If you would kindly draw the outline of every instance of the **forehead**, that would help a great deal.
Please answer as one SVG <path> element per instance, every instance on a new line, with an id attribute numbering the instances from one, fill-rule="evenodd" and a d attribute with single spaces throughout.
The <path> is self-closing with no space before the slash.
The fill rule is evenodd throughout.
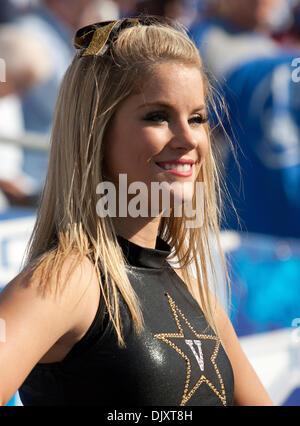
<path id="1" fill-rule="evenodd" d="M 133 104 L 153 103 L 158 100 L 163 101 L 167 101 L 170 103 L 194 104 L 205 103 L 205 98 L 204 83 L 202 74 L 200 69 L 195 66 L 178 63 L 173 61 L 174 62 L 167 62 L 157 65 L 152 72 L 141 84 L 137 93 L 129 97 L 128 101 Z"/>

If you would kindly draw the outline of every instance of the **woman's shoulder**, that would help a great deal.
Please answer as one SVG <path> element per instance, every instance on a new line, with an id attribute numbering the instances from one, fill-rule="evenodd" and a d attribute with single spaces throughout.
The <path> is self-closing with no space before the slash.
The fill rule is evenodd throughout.
<path id="1" fill-rule="evenodd" d="M 74 258 L 68 256 L 63 260 L 59 278 L 58 271 L 54 269 L 49 271 L 49 282 L 43 282 L 43 272 L 35 269 L 33 263 L 27 266 L 10 282 L 6 285 L 0 293 L 0 316 L 6 325 L 6 343 L 0 351 L 0 375 L 2 379 L 0 390 L 0 403 L 8 401 L 23 382 L 28 374 L 36 364 L 46 353 L 50 354 L 51 349 L 59 342 L 59 352 L 52 352 L 52 360 L 56 361 L 68 351 L 72 345 L 82 337 L 92 322 L 99 305 L 100 288 L 92 263 L 85 259 L 76 262 Z M 61 285 L 62 289 L 54 293 L 50 286 Z M 40 292 L 40 286 L 49 287 L 50 291 Z M 28 349 L 24 353 L 24 348 Z"/>
<path id="2" fill-rule="evenodd" d="M 65 297 L 65 293 L 69 293 L 70 291 L 74 294 L 86 289 L 92 282 L 98 281 L 94 263 L 86 256 L 82 256 L 75 252 L 67 254 L 59 253 L 55 250 L 49 250 L 28 263 L 16 278 L 19 284 L 29 288 L 43 290 L 43 294 L 50 296 L 54 294 L 59 297 Z"/>
<path id="3" fill-rule="evenodd" d="M 87 256 L 80 257 L 75 252 L 62 257 L 59 261 L 55 261 L 53 254 L 49 252 L 29 263 L 23 269 L 13 280 L 6 285 L 2 291 L 7 298 L 11 300 L 17 299 L 21 301 L 25 304 L 31 304 L 38 310 L 48 310 L 55 315 L 55 312 L 62 316 L 69 325 L 70 329 L 77 328 L 79 324 L 86 323 L 85 317 L 88 306 L 98 305 L 100 296 L 100 289 L 98 276 L 91 260 Z"/>

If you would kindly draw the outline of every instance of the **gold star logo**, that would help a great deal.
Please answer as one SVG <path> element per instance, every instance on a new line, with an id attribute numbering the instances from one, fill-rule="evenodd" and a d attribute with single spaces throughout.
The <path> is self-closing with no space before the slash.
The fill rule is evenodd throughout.
<path id="1" fill-rule="evenodd" d="M 186 362 L 187 371 L 186 374 L 186 380 L 182 398 L 180 405 L 184 406 L 187 402 L 202 383 L 205 383 L 218 397 L 225 406 L 226 404 L 226 397 L 224 385 L 222 378 L 215 361 L 219 350 L 220 343 L 220 339 L 215 335 L 198 334 L 194 329 L 168 293 L 166 293 L 171 309 L 173 315 L 179 332 L 177 333 L 165 333 L 153 334 L 153 337 L 161 340 L 171 346 Z M 215 340 L 215 346 L 212 354 L 210 360 L 213 366 L 220 384 L 220 389 L 218 389 L 209 381 L 203 373 L 193 387 L 190 386 L 191 372 L 191 362 L 188 356 L 174 343 L 170 339 L 178 338 L 183 339 L 185 338 L 182 326 L 179 319 L 180 317 L 199 340 Z M 186 343 L 191 342 L 190 340 L 186 340 Z"/>

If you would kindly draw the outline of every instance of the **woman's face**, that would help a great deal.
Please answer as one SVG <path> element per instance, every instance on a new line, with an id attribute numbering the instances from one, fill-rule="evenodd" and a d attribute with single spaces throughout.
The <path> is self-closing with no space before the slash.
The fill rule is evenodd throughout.
<path id="1" fill-rule="evenodd" d="M 204 123 L 206 118 L 206 109 L 203 82 L 200 70 L 193 66 L 189 66 L 170 61 L 158 65 L 150 78 L 146 79 L 140 93 L 129 96 L 119 106 L 105 137 L 105 175 L 113 182 L 117 184 L 121 173 L 127 174 L 127 185 L 136 182 L 145 182 L 150 192 L 151 182 L 164 182 L 167 186 L 175 182 L 181 183 L 189 183 L 186 188 L 192 188 L 208 149 L 208 138 Z M 192 197 L 193 188 L 190 194 L 185 193 L 185 197 Z M 174 162 L 181 162 L 180 166 Z"/>

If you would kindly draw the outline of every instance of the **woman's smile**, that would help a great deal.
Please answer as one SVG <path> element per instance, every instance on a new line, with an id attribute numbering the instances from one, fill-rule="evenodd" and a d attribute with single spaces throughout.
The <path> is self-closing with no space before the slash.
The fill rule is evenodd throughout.
<path id="1" fill-rule="evenodd" d="M 164 170 L 166 172 L 175 175 L 175 176 L 188 177 L 192 176 L 193 172 L 193 164 L 195 163 L 180 162 L 174 163 L 176 162 L 158 162 L 156 163 L 159 168 Z"/>

